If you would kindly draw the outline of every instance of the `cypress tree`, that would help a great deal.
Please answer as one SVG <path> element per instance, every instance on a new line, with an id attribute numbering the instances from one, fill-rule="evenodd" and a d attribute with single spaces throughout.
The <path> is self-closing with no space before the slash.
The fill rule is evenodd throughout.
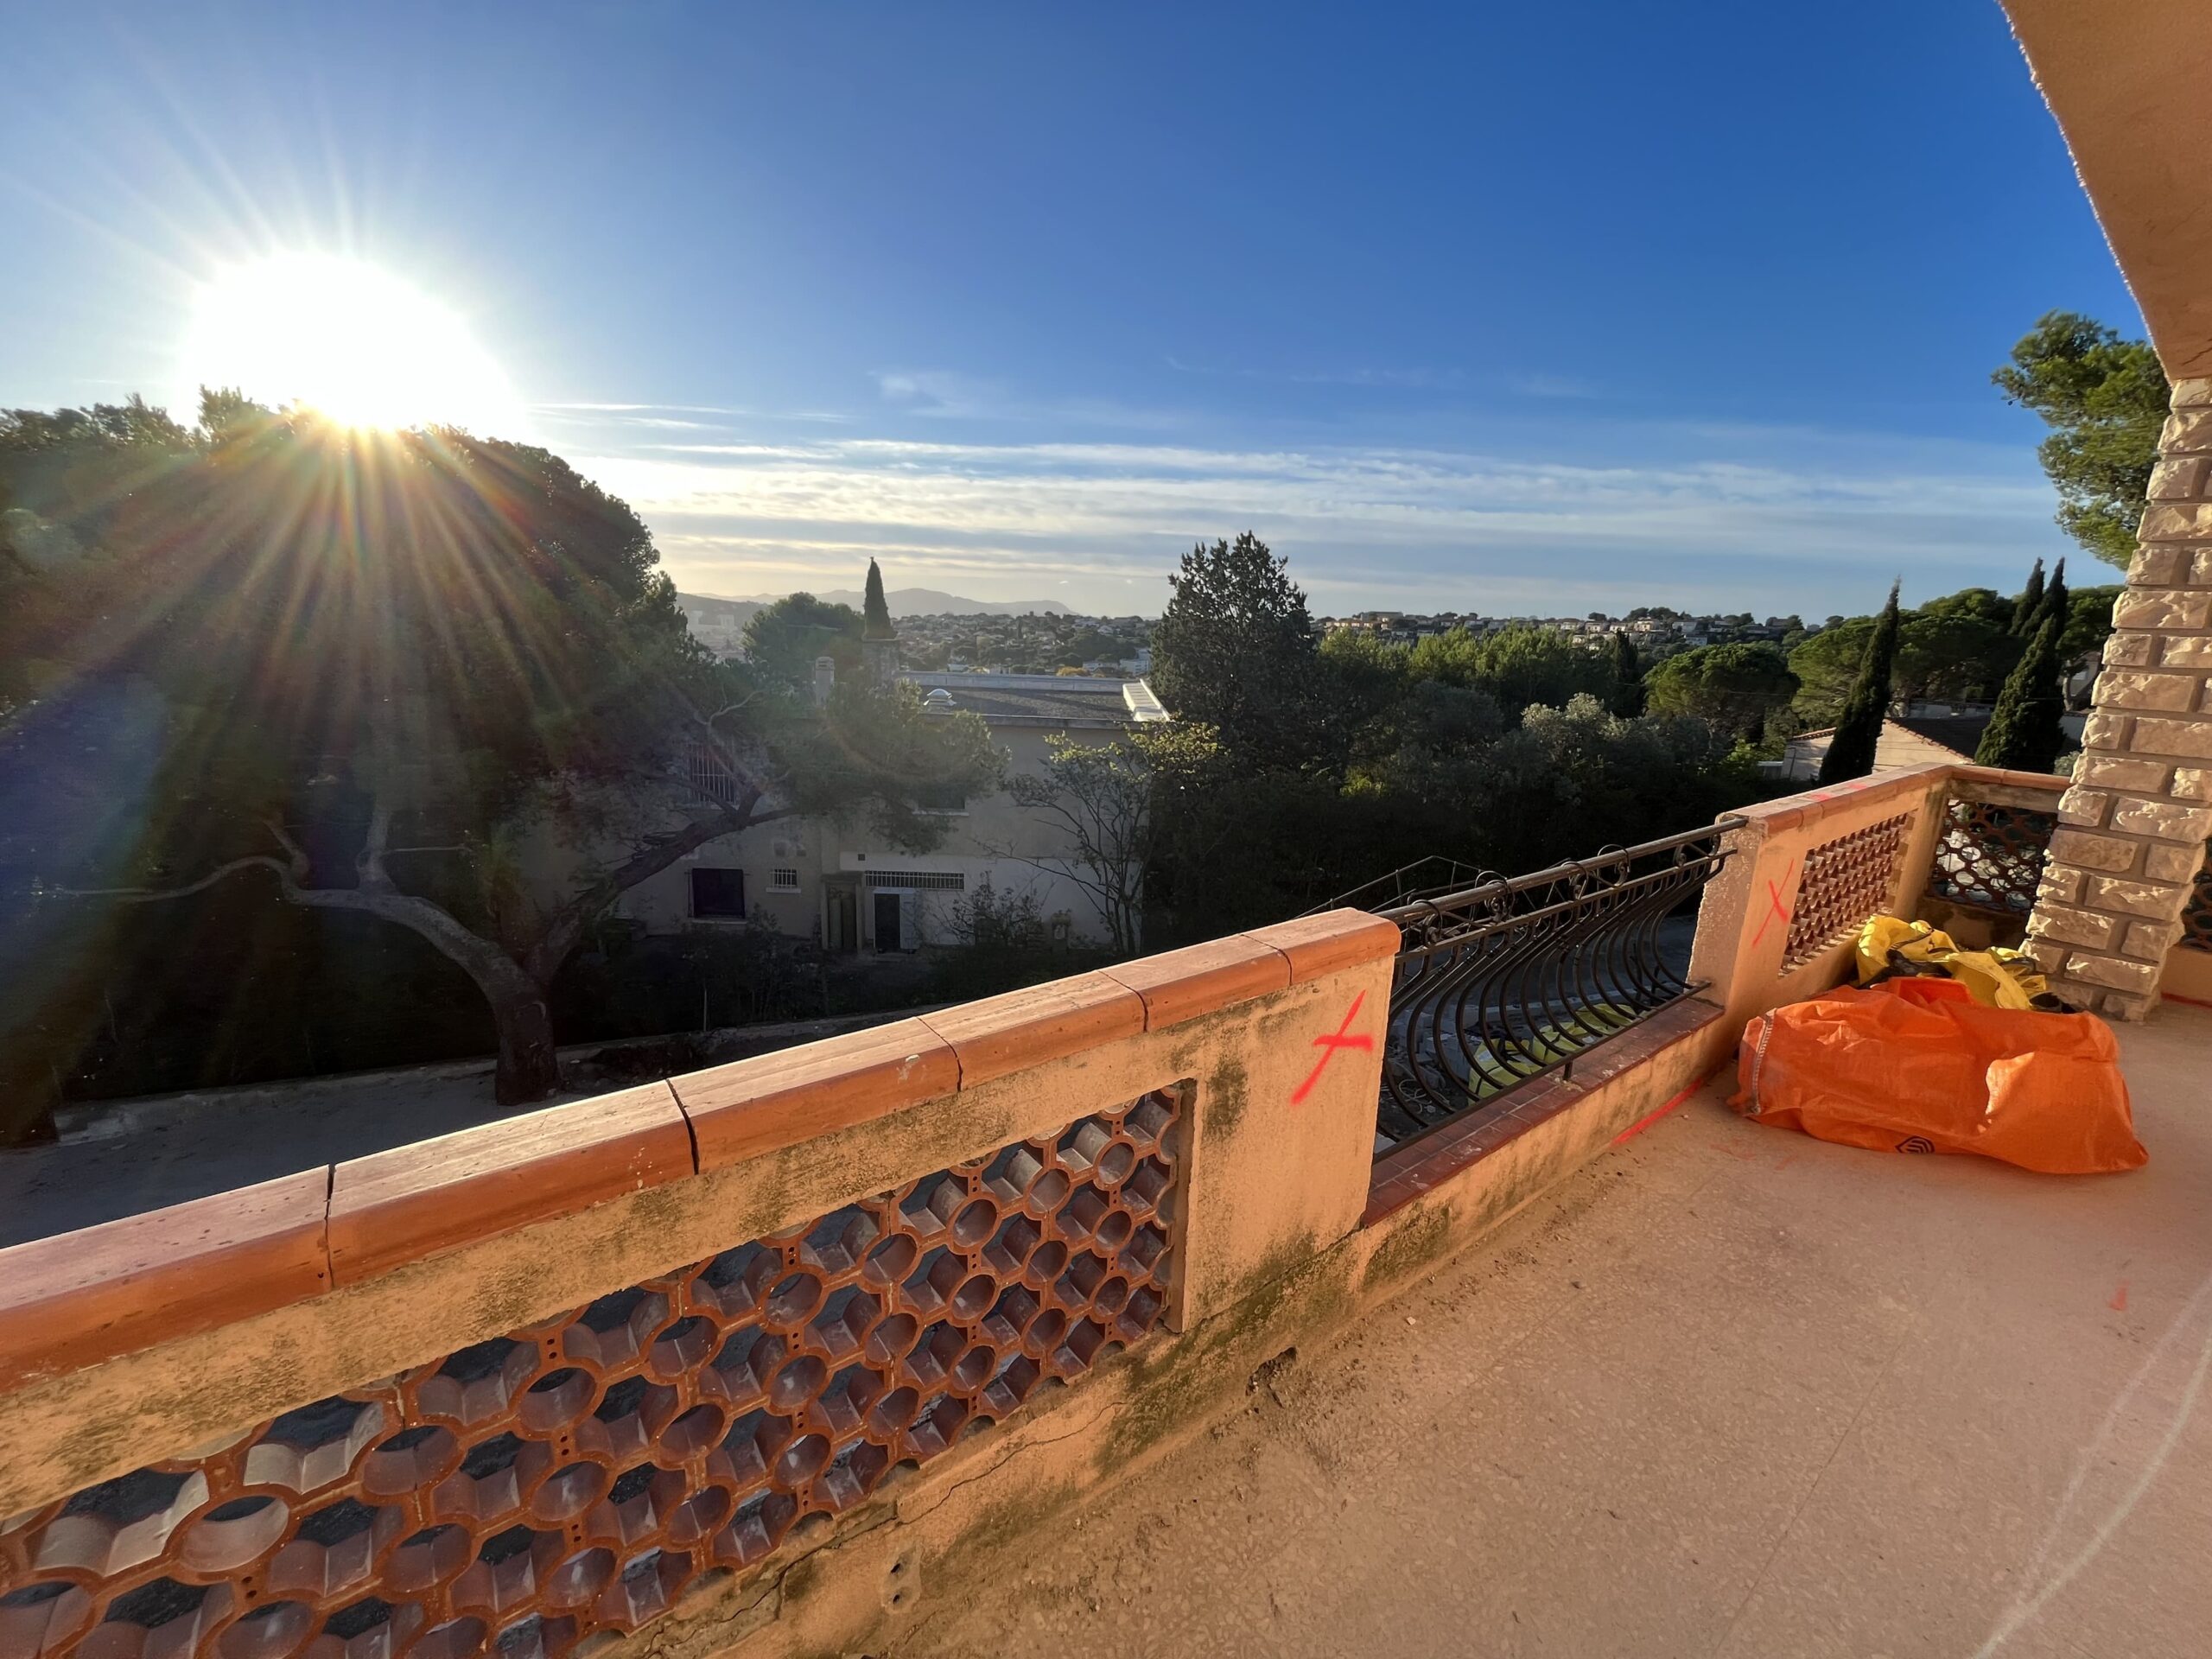
<path id="1" fill-rule="evenodd" d="M 2059 640 L 2063 624 L 2061 616 L 2046 613 L 2025 653 L 2007 678 L 1975 754 L 1976 764 L 2045 774 L 2052 770 L 2066 740 L 2060 719 L 2064 707 L 2060 681 Z"/>
<path id="2" fill-rule="evenodd" d="M 1899 628 L 1899 584 L 1895 582 L 1872 636 L 1821 766 L 1818 781 L 1824 785 L 1866 776 L 1873 770 L 1878 743 L 1891 698 L 1892 672 Z"/>
<path id="3" fill-rule="evenodd" d="M 2031 639 L 2044 618 L 2056 617 L 2059 626 L 2059 633 L 2063 636 L 2069 623 L 2070 596 L 2065 581 L 2065 561 L 2062 558 L 2058 563 L 2039 602 L 2037 612 L 2023 634 Z"/>
<path id="4" fill-rule="evenodd" d="M 2034 628 L 2038 626 L 2038 615 L 2044 597 L 2045 584 L 2043 558 L 2037 556 L 2025 587 L 2014 606 L 2009 632 L 2015 635 L 2031 637 Z"/>
<path id="5" fill-rule="evenodd" d="M 864 588 L 863 637 L 869 639 L 887 639 L 894 637 L 895 632 L 889 613 L 882 579 L 876 560 L 870 558 Z"/>
<path id="6" fill-rule="evenodd" d="M 1611 635 L 1611 660 L 1617 686 L 1612 706 L 1615 715 L 1630 719 L 1643 713 L 1645 700 L 1642 665 L 1635 644 L 1624 632 Z"/>

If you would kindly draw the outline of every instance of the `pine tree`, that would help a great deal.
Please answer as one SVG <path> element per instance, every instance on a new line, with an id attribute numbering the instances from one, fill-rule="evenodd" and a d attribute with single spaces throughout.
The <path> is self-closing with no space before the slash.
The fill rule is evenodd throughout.
<path id="1" fill-rule="evenodd" d="M 2045 582 L 2043 559 L 2037 556 L 2025 587 L 2014 606 L 2009 632 L 2014 635 L 2031 636 L 2037 623 L 2037 620 L 2044 594 Z"/>
<path id="2" fill-rule="evenodd" d="M 1624 632 L 1611 635 L 1611 659 L 1616 682 L 1612 709 L 1616 715 L 1630 719 L 1643 713 L 1645 696 L 1642 664 L 1633 640 Z"/>
<path id="3" fill-rule="evenodd" d="M 1868 645 L 1820 769 L 1819 782 L 1826 785 L 1864 776 L 1873 771 L 1877 747 L 1891 699 L 1891 685 L 1899 628 L 1899 584 L 1895 582 Z"/>
<path id="4" fill-rule="evenodd" d="M 1216 727 L 1224 749 L 1246 764 L 1294 771 L 1311 766 L 1328 751 L 1336 701 L 1320 673 L 1306 595 L 1287 575 L 1287 565 L 1251 531 L 1198 545 L 1170 576 L 1170 599 L 1153 632 L 1154 671 L 1149 683 L 1162 702 L 1180 720 Z"/>
<path id="5" fill-rule="evenodd" d="M 863 638 L 879 639 L 896 637 L 888 609 L 882 578 L 877 563 L 870 558 L 864 588 L 863 623 Z"/>
<path id="6" fill-rule="evenodd" d="M 2060 682 L 2059 640 L 2064 622 L 2059 615 L 2046 613 L 2025 653 L 2006 680 L 1976 752 L 1976 764 L 2044 774 L 2051 772 L 2066 740 L 2060 719 L 2064 707 Z"/>

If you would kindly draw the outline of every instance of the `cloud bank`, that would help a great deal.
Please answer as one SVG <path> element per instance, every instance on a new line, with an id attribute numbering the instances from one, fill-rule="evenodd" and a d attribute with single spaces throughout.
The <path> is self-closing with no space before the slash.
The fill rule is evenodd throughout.
<path id="1" fill-rule="evenodd" d="M 1777 430 L 1764 436 L 1771 458 L 1571 464 L 1438 448 L 1361 446 L 1215 448 L 1170 443 L 963 442 L 855 437 L 831 442 L 620 443 L 577 464 L 644 513 L 680 587 L 733 594 L 853 583 L 867 556 L 879 556 L 897 584 L 944 586 L 981 598 L 1054 595 L 1084 610 L 1157 612 L 1174 561 L 1195 541 L 1253 529 L 1284 555 L 1322 613 L 1389 607 L 1548 613 L 1655 603 L 1816 614 L 1872 608 L 1892 575 L 1924 597 L 1974 582 L 2011 589 L 2036 555 L 2062 552 L 2047 486 L 2014 452 L 1962 444 L 1919 446 Z M 1681 429 L 1668 447 L 1746 452 L 1745 434 Z"/>

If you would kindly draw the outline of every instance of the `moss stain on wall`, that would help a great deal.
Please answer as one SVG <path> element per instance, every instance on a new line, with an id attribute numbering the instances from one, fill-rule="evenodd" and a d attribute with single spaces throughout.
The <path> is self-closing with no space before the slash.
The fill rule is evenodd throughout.
<path id="1" fill-rule="evenodd" d="M 1249 1075 L 1242 1059 L 1232 1055 L 1223 1057 L 1206 1078 L 1200 1105 L 1204 1132 L 1210 1138 L 1219 1137 L 1224 1140 L 1234 1135 L 1249 1104 Z"/>

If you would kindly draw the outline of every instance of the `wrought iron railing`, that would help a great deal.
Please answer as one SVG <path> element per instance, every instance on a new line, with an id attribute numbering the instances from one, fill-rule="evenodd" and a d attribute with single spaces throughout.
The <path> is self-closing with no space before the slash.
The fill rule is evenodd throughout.
<path id="1" fill-rule="evenodd" d="M 1440 855 L 1432 855 L 1374 878 L 1311 907 L 1304 915 L 1319 915 L 1336 908 L 1351 907 L 1381 913 L 1389 909 L 1428 895 L 1457 891 L 1491 878 L 1492 872 Z"/>
<path id="2" fill-rule="evenodd" d="M 1474 1110 L 1527 1080 L 1571 1067 L 1575 1057 L 1697 990 L 1688 974 L 1694 901 L 1729 855 L 1722 838 L 1743 821 L 1731 820 L 1511 879 L 1492 876 L 1452 891 L 1423 895 L 1377 912 L 1402 928 L 1377 1128 L 1382 1139 L 1395 1145 Z"/>

